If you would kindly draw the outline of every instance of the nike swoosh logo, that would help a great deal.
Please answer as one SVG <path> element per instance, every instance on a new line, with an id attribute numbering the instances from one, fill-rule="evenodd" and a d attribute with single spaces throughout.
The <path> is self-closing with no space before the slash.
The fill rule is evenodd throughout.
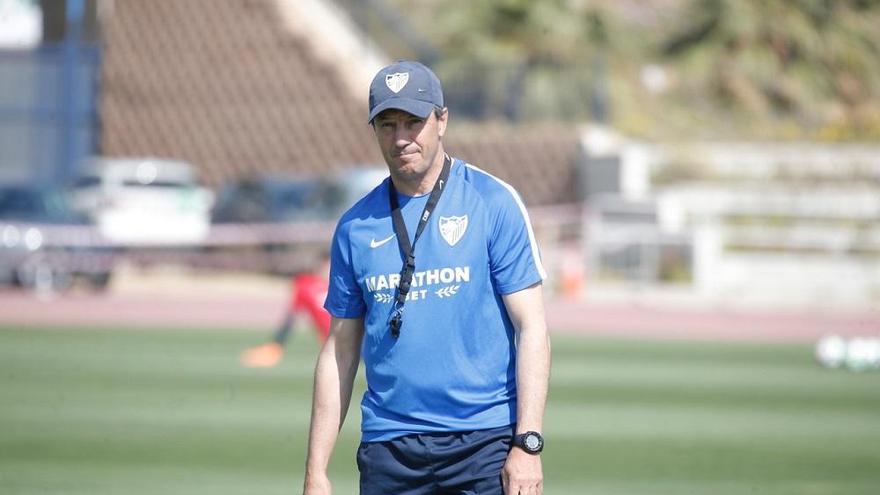
<path id="1" fill-rule="evenodd" d="M 393 234 L 387 238 L 383 239 L 384 240 L 376 241 L 375 239 L 371 239 L 370 246 L 372 248 L 377 248 L 387 243 L 396 236 Z"/>

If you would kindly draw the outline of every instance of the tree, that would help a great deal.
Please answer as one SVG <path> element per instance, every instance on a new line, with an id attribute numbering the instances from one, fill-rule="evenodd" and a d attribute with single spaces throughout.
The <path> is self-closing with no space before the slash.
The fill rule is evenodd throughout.
<path id="1" fill-rule="evenodd" d="M 870 124 L 880 111 L 878 99 L 880 84 L 877 63 L 880 58 L 880 17 L 877 0 L 695 0 L 686 6 L 675 29 L 662 43 L 662 55 L 679 67 L 684 79 L 691 82 L 687 91 L 705 91 L 715 96 L 721 105 L 735 110 L 742 109 L 751 114 L 796 118 L 808 125 L 823 125 L 835 121 L 847 121 L 857 128 Z"/>

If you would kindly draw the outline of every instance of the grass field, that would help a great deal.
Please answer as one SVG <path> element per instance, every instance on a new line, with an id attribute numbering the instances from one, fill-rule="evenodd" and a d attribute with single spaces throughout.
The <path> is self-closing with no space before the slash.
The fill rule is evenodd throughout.
<path id="1" fill-rule="evenodd" d="M 238 352 L 265 336 L 251 332 L 108 329 L 0 329 L 0 492 L 4 494 L 287 494 L 300 493 L 310 400 L 311 374 L 317 345 L 311 337 L 298 335 L 284 364 L 273 370 L 247 370 L 237 365 Z M 545 430 L 547 445 L 544 460 L 547 494 L 880 494 L 880 375 L 827 371 L 813 364 L 808 346 L 615 341 L 555 337 L 554 369 Z M 335 453 L 331 475 L 337 495 L 357 493 L 354 460 L 359 412 L 354 406 Z"/>

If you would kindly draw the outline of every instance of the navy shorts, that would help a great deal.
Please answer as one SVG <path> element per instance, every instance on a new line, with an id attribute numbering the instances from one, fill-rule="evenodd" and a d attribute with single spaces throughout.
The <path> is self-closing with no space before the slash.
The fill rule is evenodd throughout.
<path id="1" fill-rule="evenodd" d="M 506 427 L 468 432 L 439 433 L 406 435 L 389 441 L 361 443 L 357 453 L 357 463 L 360 473 L 360 495 L 503 495 L 501 472 L 512 444 L 514 429 L 512 425 Z"/>

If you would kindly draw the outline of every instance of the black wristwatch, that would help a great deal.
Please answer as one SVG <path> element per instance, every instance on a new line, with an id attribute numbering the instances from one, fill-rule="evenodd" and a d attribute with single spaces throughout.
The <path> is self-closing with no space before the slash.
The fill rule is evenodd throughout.
<path id="1" fill-rule="evenodd" d="M 519 435 L 515 435 L 514 440 L 514 445 L 520 448 L 529 454 L 534 455 L 541 453 L 544 447 L 544 439 L 540 433 L 533 431 L 528 431 Z"/>

